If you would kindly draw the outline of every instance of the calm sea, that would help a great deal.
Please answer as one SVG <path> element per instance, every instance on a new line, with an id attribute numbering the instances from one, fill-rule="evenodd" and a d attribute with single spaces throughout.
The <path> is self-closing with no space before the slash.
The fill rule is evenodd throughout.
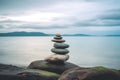
<path id="1" fill-rule="evenodd" d="M 76 64 L 82 67 L 102 66 L 103 66 L 111 68 L 120 69 L 120 37 L 63 37 L 70 46 L 69 51 L 70 51 L 69 56 L 70 54 L 70 58 L 68 61 Z M 17 65 L 21 66 L 25 66 L 29 65 L 32 61 L 44 59 L 45 57 L 50 55 L 53 54 L 50 50 L 52 47 L 53 49 L 53 42 L 51 42 L 52 37 L 0 37 L 0 63 L 9 64 Z"/>

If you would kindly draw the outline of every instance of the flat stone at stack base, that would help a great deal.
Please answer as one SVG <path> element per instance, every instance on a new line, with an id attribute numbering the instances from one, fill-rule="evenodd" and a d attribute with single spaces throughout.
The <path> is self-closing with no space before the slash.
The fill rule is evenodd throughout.
<path id="1" fill-rule="evenodd" d="M 56 73 L 60 74 L 67 70 L 73 68 L 78 67 L 80 67 L 76 65 L 68 62 L 66 62 L 63 64 L 56 64 L 48 63 L 47 61 L 41 60 L 37 60 L 39 61 L 35 61 L 31 63 L 28 67 L 28 68 L 33 69 L 37 69 L 44 70 Z"/>
<path id="2" fill-rule="evenodd" d="M 45 61 L 52 63 L 54 63 L 58 64 L 59 62 L 59 64 L 62 63 L 63 63 L 69 59 L 69 55 L 62 55 L 58 54 L 55 54 L 51 55 L 46 58 L 45 57 Z"/>
<path id="3" fill-rule="evenodd" d="M 51 49 L 51 51 L 57 54 L 63 54 L 63 55 L 68 53 L 70 52 L 66 49 L 60 49 L 55 48 Z"/>

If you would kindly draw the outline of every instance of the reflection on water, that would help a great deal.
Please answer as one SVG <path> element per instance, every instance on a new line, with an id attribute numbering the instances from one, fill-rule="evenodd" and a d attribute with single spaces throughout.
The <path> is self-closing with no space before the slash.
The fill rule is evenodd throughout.
<path id="1" fill-rule="evenodd" d="M 120 69 L 120 41 L 120 37 L 64 37 L 67 42 L 70 46 L 69 50 L 70 50 L 69 56 L 70 54 L 70 59 L 67 61 L 75 63 L 81 66 L 105 66 L 107 67 Z M 47 56 L 53 54 L 50 50 L 53 46 L 53 42 L 51 42 L 52 37 L 0 37 L 0 63 L 12 64 L 17 65 L 22 65 L 27 66 L 31 62 L 35 60 L 38 60 L 43 59 Z"/>
<path id="2" fill-rule="evenodd" d="M 45 56 L 50 54 L 50 48 L 52 47 L 52 43 L 50 42 L 50 38 L 48 37 L 2 37 L 0 41 L 0 51 L 2 51 L 2 54 L 5 54 L 0 56 L 0 62 L 5 63 L 23 65 L 28 65 L 31 61 L 39 59 L 43 59 Z"/>

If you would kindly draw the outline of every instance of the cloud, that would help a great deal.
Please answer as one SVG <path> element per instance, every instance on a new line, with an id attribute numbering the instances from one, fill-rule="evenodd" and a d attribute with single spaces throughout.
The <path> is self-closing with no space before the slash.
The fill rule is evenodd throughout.
<path id="1" fill-rule="evenodd" d="M 0 25 L 0 29 L 3 29 L 4 27 Z"/>
<path id="2" fill-rule="evenodd" d="M 3 29 L 10 29 L 8 30 L 13 29 L 32 29 L 36 30 L 41 29 L 39 30 L 44 29 L 59 29 L 68 28 L 68 25 L 64 26 L 66 25 L 53 24 L 55 23 L 51 24 L 49 24 L 37 22 L 27 22 L 15 20 L 5 19 L 7 20 L 1 20 L 0 23 L 0 28 Z"/>
<path id="3" fill-rule="evenodd" d="M 110 27 L 108 28 L 118 26 L 120 27 L 120 20 L 115 21 L 117 20 L 107 20 L 101 19 L 97 18 L 99 19 L 85 21 L 82 21 L 74 23 L 73 27 L 74 26 L 79 27 Z"/>
<path id="4" fill-rule="evenodd" d="M 105 12 L 101 14 L 96 16 L 97 17 L 94 17 L 89 20 L 80 20 L 75 23 L 74 22 L 74 26 L 81 27 L 104 27 L 102 26 L 106 27 L 110 27 L 119 26 L 120 28 L 120 9 L 110 9 L 112 10 L 103 11 Z"/>
<path id="5" fill-rule="evenodd" d="M 22 23 L 22 21 L 12 20 L 7 19 L 9 20 L 4 20 L 0 21 L 0 23 L 12 23 L 10 24 L 15 23 Z"/>
<path id="6" fill-rule="evenodd" d="M 119 26 L 120 28 L 120 9 L 113 9 L 108 11 L 107 11 L 102 15 L 99 17 L 97 18 L 100 20 L 104 23 L 105 26 Z"/>
<path id="7" fill-rule="evenodd" d="M 101 30 L 111 30 L 111 29 L 115 31 L 117 28 L 115 27 L 120 27 L 120 7 L 118 3 L 120 2 L 119 0 L 108 0 L 110 1 L 104 0 L 62 0 L 16 0 L 10 0 L 12 1 L 6 0 L 0 0 L 0 31 L 12 31 L 16 30 L 16 31 L 20 30 L 29 31 L 27 30 L 33 31 L 31 30 L 36 31 L 40 30 L 43 31 L 43 30 L 47 32 L 48 30 L 52 32 L 52 30 L 55 30 L 61 32 L 77 32 L 82 31 L 80 32 L 85 32 L 86 29 L 88 33 L 91 29 L 91 28 L 95 28 L 97 31 L 96 27 L 97 28 Z M 99 28 L 100 27 L 102 28 Z M 104 27 L 106 28 L 103 28 Z"/>
<path id="8" fill-rule="evenodd" d="M 110 20 L 120 20 L 120 9 L 115 9 L 107 11 L 104 13 L 105 14 L 100 17 L 101 19 Z"/>
<path id="9" fill-rule="evenodd" d="M 48 26 L 42 26 L 39 24 L 27 24 L 25 25 L 19 26 L 19 28 L 28 29 L 59 29 L 68 28 L 65 26 L 54 25 Z"/>

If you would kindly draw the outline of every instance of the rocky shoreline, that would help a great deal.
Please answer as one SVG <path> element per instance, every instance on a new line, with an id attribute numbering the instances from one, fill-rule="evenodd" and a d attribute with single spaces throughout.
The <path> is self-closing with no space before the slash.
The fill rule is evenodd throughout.
<path id="1" fill-rule="evenodd" d="M 89 67 L 87 68 L 78 66 L 78 65 L 68 62 L 67 61 L 69 58 L 69 54 L 68 56 L 69 50 L 65 48 L 68 48 L 69 46 L 69 45 L 64 43 L 65 41 L 60 34 L 56 34 L 56 35 L 52 40 L 54 43 L 54 48 L 51 49 L 51 52 L 55 53 L 47 57 L 43 60 L 39 60 L 31 62 L 28 66 L 23 68 L 24 67 L 18 67 L 13 65 L 1 64 L 0 65 L 0 80 L 120 80 L 120 70 L 111 69 L 100 66 L 96 67 Z"/>
<path id="2" fill-rule="evenodd" d="M 77 67 L 64 70 L 61 74 L 61 70 L 59 73 L 59 70 L 54 71 L 51 71 L 52 69 L 52 66 L 48 67 L 46 67 L 47 70 L 33 69 L 28 68 L 29 66 L 25 68 L 15 66 L 11 65 L 4 64 L 0 64 L 0 80 L 120 80 L 120 70 L 111 69 L 100 66 L 96 67 L 84 68 L 86 67 Z M 40 65 L 42 66 L 39 68 L 43 68 L 41 67 L 46 68 L 45 67 L 45 65 Z M 59 66 L 53 66 L 57 68 Z M 44 62 L 40 63 L 42 64 Z M 53 69 L 54 70 L 54 67 Z"/>

